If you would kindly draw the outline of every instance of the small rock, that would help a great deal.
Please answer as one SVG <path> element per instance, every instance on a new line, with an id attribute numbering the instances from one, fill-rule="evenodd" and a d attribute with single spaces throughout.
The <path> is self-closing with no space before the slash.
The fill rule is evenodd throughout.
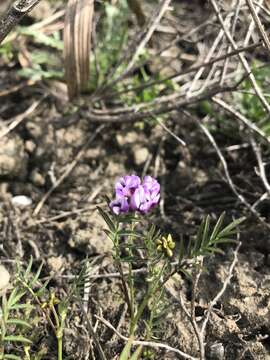
<path id="1" fill-rule="evenodd" d="M 211 360 L 223 360 L 224 358 L 224 353 L 225 353 L 223 344 L 221 343 L 215 343 L 210 346 L 210 351 L 209 356 Z"/>
<path id="2" fill-rule="evenodd" d="M 138 140 L 138 134 L 136 132 L 132 131 L 125 134 L 119 133 L 116 135 L 116 139 L 119 146 L 121 147 L 128 144 L 132 144 L 137 142 Z"/>
<path id="3" fill-rule="evenodd" d="M 48 259 L 48 264 L 54 272 L 58 272 L 63 266 L 64 264 L 64 259 L 60 256 L 56 257 L 52 257 Z"/>
<path id="4" fill-rule="evenodd" d="M 41 187 L 45 185 L 45 179 L 37 169 L 34 169 L 30 175 L 30 179 L 33 183 L 35 185 L 39 187 Z"/>
<path id="5" fill-rule="evenodd" d="M 39 139 L 42 135 L 42 134 L 46 133 L 46 129 L 44 124 L 44 128 L 38 119 L 35 119 L 35 121 L 31 120 L 26 123 L 26 127 L 28 132 L 29 132 L 30 136 L 34 138 L 35 139 L 39 140 Z"/>
<path id="6" fill-rule="evenodd" d="M 20 137 L 16 135 L 7 136 L 0 139 L 0 177 L 17 178 L 23 179 L 26 175 L 27 167 L 28 157 L 24 150 L 24 143 Z"/>
<path id="7" fill-rule="evenodd" d="M 36 144 L 32 141 L 31 140 L 27 140 L 25 143 L 25 150 L 29 152 L 29 153 L 33 153 L 36 148 Z"/>
<path id="8" fill-rule="evenodd" d="M 137 148 L 135 147 L 133 151 L 134 161 L 137 166 L 140 166 L 144 164 L 148 158 L 149 154 L 149 152 L 147 148 L 145 147 Z"/>
<path id="9" fill-rule="evenodd" d="M 14 196 L 11 200 L 12 204 L 16 207 L 20 207 L 22 208 L 30 206 L 32 203 L 32 199 L 24 195 L 16 195 L 18 196 Z"/>
<path id="10" fill-rule="evenodd" d="M 123 176 L 121 175 L 125 173 L 125 168 L 123 164 L 120 162 L 119 164 L 119 161 L 110 161 L 106 169 L 106 173 L 108 177 L 118 177 Z"/>
<path id="11" fill-rule="evenodd" d="M 9 284 L 10 279 L 10 275 L 9 273 L 4 266 L 0 265 L 0 295 L 2 295 L 5 291 L 7 288 Z"/>
<path id="12" fill-rule="evenodd" d="M 95 160 L 100 159 L 100 158 L 105 156 L 106 154 L 106 153 L 105 149 L 100 147 L 95 147 L 97 148 L 91 148 L 86 151 L 85 154 L 84 158 L 88 160 Z"/>
<path id="13" fill-rule="evenodd" d="M 194 179 L 198 185 L 203 185 L 207 182 L 209 178 L 206 171 L 205 171 L 201 169 L 195 169 L 197 168 L 193 169 L 192 174 Z"/>

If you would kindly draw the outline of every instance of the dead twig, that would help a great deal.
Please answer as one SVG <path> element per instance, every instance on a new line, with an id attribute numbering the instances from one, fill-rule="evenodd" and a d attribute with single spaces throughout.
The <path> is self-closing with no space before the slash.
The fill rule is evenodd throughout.
<path id="1" fill-rule="evenodd" d="M 198 285 L 199 281 L 202 271 L 203 261 L 203 257 L 201 257 L 196 265 L 193 276 L 192 285 L 192 290 L 191 307 L 190 320 L 196 337 L 199 345 L 200 360 L 205 360 L 205 348 L 203 338 L 201 337 L 200 330 L 198 324 L 196 320 L 195 310 L 196 306 L 196 298 L 198 289 Z"/>
<path id="2" fill-rule="evenodd" d="M 133 345 L 144 346 L 161 349 L 165 349 L 165 350 L 173 352 L 181 356 L 183 359 L 198 360 L 198 359 L 192 356 L 187 354 L 182 351 L 172 347 L 166 344 L 150 341 L 146 341 L 134 340 L 132 342 Z M 115 332 L 118 337 L 125 341 L 129 341 L 129 339 L 125 336 L 120 333 L 117 329 L 115 329 L 111 323 L 103 318 L 96 315 L 95 316 L 96 318 L 100 320 L 103 324 Z"/>
<path id="3" fill-rule="evenodd" d="M 265 168 L 265 164 L 263 163 L 261 151 L 260 147 L 256 142 L 254 138 L 251 138 L 251 144 L 257 159 L 259 170 L 259 175 L 268 194 L 270 197 L 270 185 L 266 175 Z"/>
<path id="4" fill-rule="evenodd" d="M 263 94 L 260 87 L 257 82 L 255 77 L 251 70 L 251 69 L 245 57 L 242 53 L 239 53 L 238 56 L 241 63 L 245 71 L 246 72 L 256 94 L 257 95 L 266 111 L 270 114 L 270 106 Z M 210 0 L 210 1 L 218 19 L 223 30 L 229 42 L 234 50 L 238 50 L 238 47 L 229 31 L 228 30 L 224 21 L 221 15 L 221 13 L 217 4 L 216 0 Z"/>
<path id="5" fill-rule="evenodd" d="M 234 251 L 233 256 L 234 254 L 233 260 L 231 264 L 227 275 L 223 283 L 223 286 L 208 306 L 208 308 L 202 325 L 200 334 L 204 342 L 205 334 L 206 326 L 207 326 L 211 313 L 212 312 L 214 307 L 223 295 L 227 288 L 233 275 L 233 272 L 238 260 L 238 256 L 239 250 L 241 246 L 241 242 L 239 242 L 239 243 Z"/>
<path id="6" fill-rule="evenodd" d="M 188 117 L 188 118 L 193 119 L 205 134 L 208 139 L 214 148 L 220 160 L 223 167 L 226 178 L 229 185 L 232 191 L 237 197 L 240 202 L 264 225 L 267 229 L 270 229 L 270 225 L 263 220 L 260 215 L 253 207 L 245 198 L 242 194 L 239 193 L 234 183 L 231 178 L 228 167 L 228 165 L 223 155 L 214 138 L 207 128 L 195 117 L 192 116 L 189 112 L 185 111 L 182 112 Z"/>
<path id="7" fill-rule="evenodd" d="M 186 146 L 186 144 L 184 140 L 183 140 L 168 128 L 163 121 L 162 121 L 157 117 L 154 118 L 163 129 L 179 142 L 182 146 Z"/>
<path id="8" fill-rule="evenodd" d="M 244 79 L 244 76 L 240 81 L 235 84 L 231 86 L 228 85 L 220 87 L 221 86 L 213 87 L 211 88 L 201 94 L 193 96 L 189 98 L 175 94 L 173 94 L 172 99 L 166 99 L 162 102 L 154 101 L 144 105 L 150 108 L 149 110 L 137 112 L 136 108 L 132 107 L 123 109 L 122 111 L 118 111 L 118 114 L 111 113 L 107 111 L 97 114 L 95 109 L 90 108 L 81 110 L 81 115 L 87 118 L 92 121 L 102 123 L 122 123 L 134 122 L 144 120 L 153 116 L 162 114 L 167 113 L 174 110 L 181 109 L 186 106 L 211 98 L 216 95 L 222 93 L 235 91 Z M 153 108 L 151 108 L 151 104 Z"/>
<path id="9" fill-rule="evenodd" d="M 34 102 L 28 109 L 21 114 L 17 115 L 9 125 L 0 132 L 0 139 L 7 135 L 13 130 L 26 119 L 35 111 L 44 99 L 44 96 L 43 98 L 39 100 Z"/>
<path id="10" fill-rule="evenodd" d="M 107 360 L 107 359 L 97 336 L 94 328 L 92 324 L 88 314 L 85 312 L 84 305 L 81 299 L 79 298 L 78 300 L 80 308 L 83 314 L 86 321 L 87 328 L 89 333 L 95 344 L 101 360 Z"/>
<path id="11" fill-rule="evenodd" d="M 237 49 L 220 56 L 214 58 L 208 61 L 205 61 L 198 64 L 190 67 L 184 70 L 163 78 L 159 80 L 151 81 L 151 80 L 139 86 L 133 86 L 128 87 L 121 91 L 109 92 L 101 95 L 102 100 L 103 99 L 108 97 L 112 97 L 116 95 L 126 94 L 130 92 L 134 92 L 141 91 L 150 87 L 158 85 L 163 83 L 169 80 L 173 80 L 184 75 L 194 72 L 203 68 L 208 67 L 216 63 L 244 52 L 246 51 L 250 51 L 259 47 L 263 44 L 260 40 L 259 42 L 244 47 L 240 47 Z M 108 87 L 116 83 L 111 84 L 107 85 Z M 123 77 L 121 80 L 125 78 Z"/>
<path id="12" fill-rule="evenodd" d="M 249 129 L 254 132 L 265 140 L 269 143 L 270 143 L 270 141 L 269 137 L 250 120 L 241 113 L 233 108 L 233 107 L 221 99 L 216 96 L 213 96 L 211 100 L 218 105 L 231 114 L 238 120 L 242 123 Z"/>
<path id="13" fill-rule="evenodd" d="M 0 97 L 4 97 L 11 94 L 15 93 L 21 90 L 26 88 L 28 86 L 32 86 L 36 84 L 37 82 L 30 79 L 31 80 L 28 80 L 12 87 L 8 89 L 1 90 L 0 93 Z"/>
<path id="14" fill-rule="evenodd" d="M 137 47 L 135 52 L 125 71 L 126 72 L 128 72 L 133 66 L 138 56 L 145 47 L 148 42 L 151 38 L 155 30 L 158 25 L 164 14 L 167 10 L 171 1 L 172 0 L 163 0 L 158 10 L 156 15 L 153 18 L 153 20 L 149 27 L 149 28 L 146 34 L 140 43 Z"/>
<path id="15" fill-rule="evenodd" d="M 246 3 L 251 13 L 252 17 L 263 40 L 268 51 L 269 53 L 270 51 L 270 42 L 267 34 L 266 33 L 258 15 L 256 11 L 252 0 L 246 0 Z"/>

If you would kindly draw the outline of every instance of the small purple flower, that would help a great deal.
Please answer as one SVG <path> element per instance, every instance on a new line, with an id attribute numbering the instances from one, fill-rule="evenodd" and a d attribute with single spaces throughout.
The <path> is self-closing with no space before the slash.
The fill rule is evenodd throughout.
<path id="1" fill-rule="evenodd" d="M 111 202 L 109 205 L 114 214 L 118 215 L 121 213 L 127 213 L 129 210 L 129 205 L 127 199 L 124 197 L 118 198 L 112 201 Z"/>
<path id="2" fill-rule="evenodd" d="M 121 196 L 129 197 L 133 194 L 136 189 L 141 183 L 141 181 L 139 177 L 135 175 L 127 175 L 125 176 L 120 178 L 116 183 L 115 187 L 116 197 L 123 197 Z"/>
<path id="3" fill-rule="evenodd" d="M 130 203 L 131 207 L 132 210 L 136 210 L 144 214 L 145 214 L 158 204 L 160 197 L 160 184 L 157 182 L 158 181 L 150 176 L 146 176 L 144 179 L 143 183 L 136 189 L 134 193 L 131 197 Z"/>
<path id="4" fill-rule="evenodd" d="M 128 176 L 121 177 L 116 183 L 115 187 L 116 199 L 111 202 L 110 205 L 111 210 L 117 215 L 131 211 L 138 211 L 143 214 L 147 213 L 154 207 L 158 204 L 160 197 L 160 185 L 157 180 L 150 176 L 146 176 L 141 184 L 141 179 L 135 175 L 126 175 Z"/>

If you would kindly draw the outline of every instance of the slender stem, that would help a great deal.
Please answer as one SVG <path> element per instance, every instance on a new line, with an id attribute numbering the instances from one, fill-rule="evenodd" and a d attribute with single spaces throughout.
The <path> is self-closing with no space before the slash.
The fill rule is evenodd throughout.
<path id="1" fill-rule="evenodd" d="M 125 300 L 127 304 L 131 319 L 133 316 L 133 312 L 130 298 L 128 288 L 126 283 L 124 274 L 120 258 L 119 245 L 119 237 L 118 233 L 119 229 L 119 224 L 117 221 L 116 228 L 116 232 L 115 232 L 113 241 L 115 250 L 116 265 L 120 274 L 121 281 L 122 285 L 122 289 L 124 294 Z"/>
<path id="2" fill-rule="evenodd" d="M 147 305 L 149 300 L 154 293 L 160 288 L 159 284 L 160 280 L 161 277 L 165 268 L 166 264 L 164 264 L 159 273 L 152 286 L 149 286 L 149 288 L 142 302 L 139 307 L 137 312 L 132 323 L 131 324 L 130 331 L 130 335 L 134 335 L 135 330 L 138 322 L 141 317 L 144 310 Z"/>
<path id="3" fill-rule="evenodd" d="M 63 336 L 62 334 L 57 338 L 58 344 L 58 360 L 62 360 L 63 358 Z"/>
<path id="4" fill-rule="evenodd" d="M 118 259 L 117 264 L 118 270 L 120 274 L 122 286 L 122 289 L 124 294 L 125 300 L 127 304 L 131 319 L 133 316 L 133 312 L 130 298 L 128 288 L 126 283 L 125 278 L 123 271 L 121 262 Z"/>
<path id="5" fill-rule="evenodd" d="M 135 308 L 134 299 L 134 282 L 132 272 L 132 265 L 129 261 L 128 267 L 129 269 L 128 278 L 128 282 L 130 294 L 130 298 L 131 314 L 130 312 L 131 319 L 131 323 L 133 322 L 134 316 L 134 306 Z M 130 245 L 132 245 L 133 240 L 133 236 L 131 234 L 129 237 L 129 245 Z M 132 222 L 131 225 L 131 231 L 133 232 L 135 227 L 135 223 Z M 132 256 L 132 251 L 131 246 L 130 246 L 129 249 L 129 256 Z"/>
<path id="6" fill-rule="evenodd" d="M 64 312 L 60 312 L 60 323 L 57 330 L 57 334 L 58 348 L 58 360 L 62 360 L 63 358 L 63 338 L 65 325 L 66 315 L 66 311 L 62 311 Z"/>
<path id="7" fill-rule="evenodd" d="M 196 302 L 196 298 L 198 287 L 199 280 L 201 275 L 203 263 L 203 258 L 199 260 L 199 262 L 195 268 L 193 275 L 192 288 L 191 310 L 190 318 L 191 322 L 193 328 L 199 345 L 200 359 L 201 360 L 205 360 L 205 349 L 203 339 L 201 335 L 199 327 L 197 323 L 195 314 Z"/>

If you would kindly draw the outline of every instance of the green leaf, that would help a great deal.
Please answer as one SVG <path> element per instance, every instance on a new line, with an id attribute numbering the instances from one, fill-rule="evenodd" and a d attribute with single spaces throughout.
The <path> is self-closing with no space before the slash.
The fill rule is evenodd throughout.
<path id="1" fill-rule="evenodd" d="M 19 291 L 18 288 L 14 288 L 12 292 L 9 297 L 8 302 L 7 304 L 8 308 L 13 309 L 15 308 L 15 306 L 24 295 L 25 295 L 26 291 Z"/>
<path id="2" fill-rule="evenodd" d="M 26 309 L 31 310 L 35 308 L 36 307 L 30 304 L 16 304 L 12 306 L 12 309 L 15 310 L 22 309 Z"/>
<path id="3" fill-rule="evenodd" d="M 217 239 L 215 243 L 216 244 L 220 244 L 225 243 L 223 244 L 228 243 L 233 243 L 237 244 L 239 243 L 236 239 L 226 238 L 220 238 L 222 239 Z"/>
<path id="4" fill-rule="evenodd" d="M 142 352 L 143 348 L 143 347 L 141 344 L 132 355 L 129 359 L 130 360 L 136 360 L 140 359 L 140 356 Z"/>
<path id="5" fill-rule="evenodd" d="M 211 247 L 207 247 L 203 250 L 211 254 L 216 253 L 218 253 L 224 255 L 224 251 L 223 251 L 219 248 Z M 202 255 L 204 255 L 203 253 Z"/>
<path id="6" fill-rule="evenodd" d="M 47 287 L 47 286 L 51 280 L 53 276 L 53 275 L 49 277 L 45 282 L 38 290 L 37 292 L 36 290 L 36 295 L 39 296 L 43 294 Z"/>
<path id="7" fill-rule="evenodd" d="M 19 342 L 28 344 L 32 344 L 32 341 L 28 339 L 23 336 L 19 335 L 18 336 L 16 335 L 9 335 L 11 336 L 6 336 L 4 337 L 4 341 L 17 342 Z"/>
<path id="8" fill-rule="evenodd" d="M 116 228 L 113 222 L 109 216 L 104 210 L 97 206 L 97 210 L 98 210 L 100 214 L 103 218 L 106 223 L 111 231 L 114 233 L 116 232 Z"/>
<path id="9" fill-rule="evenodd" d="M 238 219 L 237 219 L 224 228 L 219 234 L 219 237 L 227 236 L 226 235 L 231 233 L 235 228 L 245 220 L 246 220 L 246 217 L 242 217 Z"/>
<path id="10" fill-rule="evenodd" d="M 114 233 L 107 229 L 103 229 L 104 232 L 111 241 L 114 242 L 115 238 L 115 233 Z"/>
<path id="11" fill-rule="evenodd" d="M 12 354 L 4 354 L 4 358 L 2 359 L 7 360 L 22 360 L 22 358 L 16 355 Z"/>
<path id="12" fill-rule="evenodd" d="M 48 36 L 43 33 L 36 30 L 33 30 L 30 26 L 29 28 L 25 27 L 18 27 L 17 30 L 18 33 L 28 36 L 33 36 L 36 41 L 37 42 L 50 47 L 54 48 L 58 50 L 63 50 L 63 42 L 60 40 L 52 36 Z"/>
<path id="13" fill-rule="evenodd" d="M 203 231 L 202 240 L 201 246 L 203 247 L 207 245 L 208 244 L 210 239 L 209 238 L 209 232 L 210 220 L 210 216 L 208 215 L 205 220 L 204 227 Z"/>
<path id="14" fill-rule="evenodd" d="M 216 238 L 220 230 L 224 220 L 225 216 L 226 213 L 224 211 L 220 216 L 214 228 L 210 238 L 210 243 L 212 243 Z"/>
<path id="15" fill-rule="evenodd" d="M 196 256 L 201 246 L 203 238 L 204 230 L 205 230 L 205 226 L 207 219 L 208 218 L 204 218 L 201 223 L 197 232 L 197 233 L 196 237 L 194 241 L 194 245 L 192 250 L 191 252 L 192 256 Z"/>
<path id="16" fill-rule="evenodd" d="M 35 275 L 31 281 L 30 280 L 29 287 L 31 287 L 32 288 L 36 283 L 39 278 L 41 272 L 43 267 L 44 263 L 42 262 L 39 267 Z"/>
<path id="17" fill-rule="evenodd" d="M 133 232 L 135 231 L 129 230 L 120 230 L 122 231 L 118 232 L 118 235 L 121 236 L 131 236 L 139 238 L 143 237 L 141 236 L 143 235 Z"/>
<path id="18" fill-rule="evenodd" d="M 130 337 L 128 341 L 123 350 L 121 353 L 119 360 L 129 360 L 130 353 L 133 340 L 133 337 Z"/>
<path id="19" fill-rule="evenodd" d="M 24 275 L 23 273 L 25 279 L 28 279 L 29 276 L 32 268 L 33 262 L 33 258 L 31 255 L 30 258 L 27 268 L 24 273 Z"/>
<path id="20" fill-rule="evenodd" d="M 125 215 L 125 217 L 121 217 L 121 223 L 128 223 L 135 222 L 133 223 L 139 222 L 139 219 L 137 217 L 130 215 Z"/>
<path id="21" fill-rule="evenodd" d="M 187 258 L 190 258 L 192 254 L 191 255 L 192 250 L 192 246 L 194 242 L 194 239 L 190 238 L 188 243 L 187 252 Z"/>
<path id="22" fill-rule="evenodd" d="M 5 322 L 8 324 L 16 325 L 29 328 L 32 328 L 32 325 L 26 321 L 25 320 L 17 319 L 9 319 Z"/>

